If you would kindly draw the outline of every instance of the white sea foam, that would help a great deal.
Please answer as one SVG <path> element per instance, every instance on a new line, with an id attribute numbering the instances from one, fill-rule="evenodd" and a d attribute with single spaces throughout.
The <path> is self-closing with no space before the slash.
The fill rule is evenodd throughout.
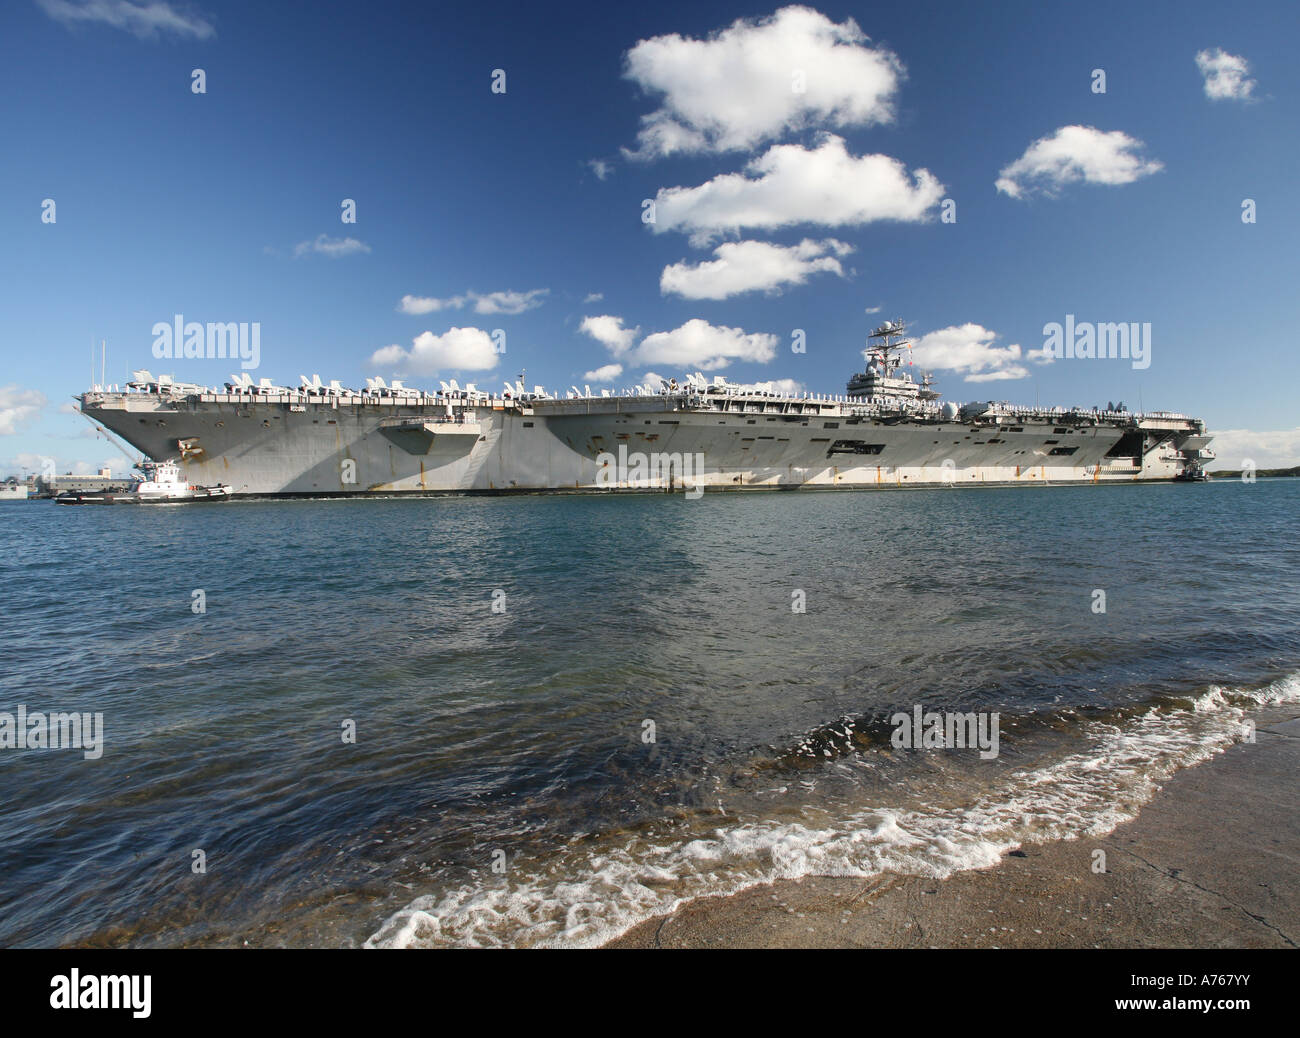
<path id="1" fill-rule="evenodd" d="M 1014 773 L 967 804 L 921 810 L 869 807 L 817 828 L 790 822 L 752 821 L 682 839 L 629 837 L 621 846 L 596 849 L 579 842 L 541 863 L 518 866 L 491 885 L 461 887 L 440 898 L 420 897 L 386 921 L 366 943 L 372 947 L 597 945 L 638 923 L 698 897 L 728 895 L 757 884 L 812 875 L 869 877 L 887 873 L 943 878 L 957 871 L 993 866 L 1009 850 L 1026 843 L 1104 835 L 1135 815 L 1173 772 L 1216 755 L 1244 737 L 1247 712 L 1258 706 L 1300 701 L 1300 674 L 1253 692 L 1212 687 L 1184 709 L 1153 709 L 1118 726 L 1093 722 L 1083 729 L 1088 748 L 1044 767 Z"/>

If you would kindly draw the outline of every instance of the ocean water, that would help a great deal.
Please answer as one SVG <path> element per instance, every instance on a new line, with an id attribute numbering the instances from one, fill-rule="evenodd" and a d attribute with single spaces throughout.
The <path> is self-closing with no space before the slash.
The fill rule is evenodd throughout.
<path id="1" fill-rule="evenodd" d="M 98 760 L 73 749 L 0 748 L 0 945 L 276 946 L 594 945 L 684 900 L 798 875 L 944 874 L 987 865 L 1022 843 L 1103 833 L 1138 811 L 1169 775 L 1241 740 L 1251 707 L 1300 698 L 1300 480 L 1190 485 L 875 492 L 536 497 L 264 502 L 146 508 L 59 508 L 47 502 L 0 504 L 0 711 L 102 713 L 105 744 Z M 999 751 L 894 748 L 891 715 L 923 709 L 999 713 Z"/>

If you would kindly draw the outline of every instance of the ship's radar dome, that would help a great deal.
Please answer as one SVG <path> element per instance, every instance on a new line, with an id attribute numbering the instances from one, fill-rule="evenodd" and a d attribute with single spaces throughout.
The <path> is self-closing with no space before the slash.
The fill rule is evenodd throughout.
<path id="1" fill-rule="evenodd" d="M 949 421 L 957 419 L 958 414 L 958 408 L 956 404 L 952 402 L 945 402 L 941 408 L 941 412 L 944 419 Z"/>

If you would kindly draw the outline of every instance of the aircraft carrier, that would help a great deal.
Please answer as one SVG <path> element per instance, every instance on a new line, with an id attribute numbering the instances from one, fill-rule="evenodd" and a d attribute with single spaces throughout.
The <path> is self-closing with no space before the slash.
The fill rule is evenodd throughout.
<path id="1" fill-rule="evenodd" d="M 362 391 L 302 376 L 296 389 L 241 374 L 218 390 L 140 371 L 123 387 L 97 386 L 77 398 L 83 413 L 157 462 L 176 460 L 190 483 L 229 485 L 234 496 L 318 496 L 456 493 L 669 491 L 1081 484 L 1204 479 L 1203 463 L 1214 457 L 1203 421 L 1172 412 L 1133 413 L 1119 403 L 1100 408 L 1031 407 L 1000 402 L 942 403 L 928 376 L 914 381 L 902 361 L 908 344 L 902 322 L 885 322 L 868 339 L 866 371 L 853 375 L 842 394 L 782 393 L 769 384 L 737 385 L 695 374 L 617 393 L 574 388 L 559 396 L 519 381 L 493 394 L 451 381 L 432 393 L 373 378 Z"/>

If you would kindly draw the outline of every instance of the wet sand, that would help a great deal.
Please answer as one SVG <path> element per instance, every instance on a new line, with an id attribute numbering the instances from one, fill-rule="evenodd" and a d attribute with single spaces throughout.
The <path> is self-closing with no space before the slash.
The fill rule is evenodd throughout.
<path id="1" fill-rule="evenodd" d="M 756 887 L 731 897 L 698 899 L 663 917 L 646 921 L 605 946 L 633 948 L 757 947 L 762 948 L 936 947 L 1019 948 L 1094 947 L 1295 948 L 1300 936 L 1300 711 L 1289 705 L 1256 713 L 1257 742 L 1237 744 L 1209 761 L 1175 774 L 1137 817 L 1103 837 L 1024 845 L 993 868 L 959 873 L 944 880 L 888 875 L 870 880 L 814 877 Z M 1093 872 L 1095 850 L 1105 851 L 1105 872 Z"/>

